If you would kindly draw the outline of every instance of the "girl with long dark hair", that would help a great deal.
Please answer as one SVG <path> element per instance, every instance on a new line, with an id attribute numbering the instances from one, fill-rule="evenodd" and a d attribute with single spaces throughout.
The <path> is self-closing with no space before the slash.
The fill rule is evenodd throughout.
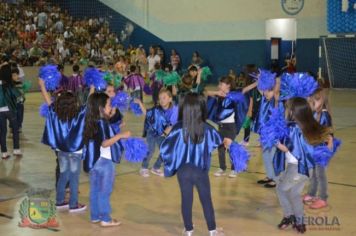
<path id="1" fill-rule="evenodd" d="M 111 218 L 110 196 L 112 192 L 115 176 L 115 167 L 114 163 L 119 163 L 123 149 L 122 145 L 118 142 L 120 139 L 127 138 L 131 135 L 131 132 L 127 131 L 115 135 L 111 127 L 109 122 L 112 112 L 111 101 L 109 96 L 104 93 L 93 93 L 89 98 L 87 104 L 87 110 L 85 120 L 85 124 L 83 136 L 85 145 L 83 150 L 84 160 L 84 170 L 90 174 L 90 197 L 91 219 L 92 223 L 99 223 L 103 227 L 117 226 L 121 224 L 119 221 Z"/>
<path id="2" fill-rule="evenodd" d="M 322 126 L 314 119 L 312 111 L 308 103 L 305 98 L 296 97 L 287 101 L 286 106 L 286 114 L 288 122 L 289 136 L 281 143 L 277 143 L 277 152 L 273 160 L 274 170 L 276 174 L 276 181 L 277 185 L 276 189 L 279 200 L 283 210 L 284 217 L 278 227 L 280 229 L 286 228 L 290 225 L 300 233 L 304 233 L 306 229 L 303 219 L 304 213 L 304 208 L 301 194 L 306 182 L 311 175 L 311 171 L 316 166 L 313 158 L 314 146 L 318 145 L 325 142 L 329 142 L 332 137 L 330 128 Z"/>
<path id="3" fill-rule="evenodd" d="M 188 236 L 193 234 L 192 210 L 193 198 L 193 192 L 194 186 L 197 187 L 201 203 L 203 207 L 204 214 L 208 227 L 210 236 L 223 235 L 222 230 L 217 230 L 215 220 L 214 210 L 211 197 L 210 184 L 208 173 L 210 167 L 212 151 L 222 144 L 223 140 L 218 131 L 211 126 L 206 122 L 207 116 L 207 109 L 205 100 L 203 96 L 193 93 L 188 93 L 184 98 L 179 107 L 179 122 L 174 126 L 168 136 L 162 143 L 160 149 L 160 153 L 165 165 L 164 173 L 166 177 L 177 175 L 182 197 L 181 207 L 185 229 L 183 234 Z"/>
<path id="4" fill-rule="evenodd" d="M 45 82 L 41 79 L 39 79 L 39 83 L 42 94 L 49 108 L 46 117 L 45 127 L 42 139 L 42 143 L 46 144 L 56 151 L 59 171 L 56 169 L 56 199 L 56 203 L 57 209 L 69 209 L 69 212 L 77 212 L 86 210 L 86 205 L 78 203 L 78 197 L 79 179 L 81 167 L 81 162 L 83 143 L 82 135 L 84 128 L 84 120 L 86 111 L 85 106 L 80 106 L 77 96 L 71 92 L 65 91 L 56 94 L 56 96 L 53 102 L 45 87 Z M 66 187 L 69 182 L 70 195 L 69 202 L 65 201 Z"/>

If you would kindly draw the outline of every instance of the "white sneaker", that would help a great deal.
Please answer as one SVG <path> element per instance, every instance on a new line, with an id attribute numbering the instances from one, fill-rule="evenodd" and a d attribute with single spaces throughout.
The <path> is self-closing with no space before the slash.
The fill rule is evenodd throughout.
<path id="1" fill-rule="evenodd" d="M 13 151 L 13 155 L 18 156 L 22 156 L 22 153 L 20 149 L 14 149 Z"/>
<path id="2" fill-rule="evenodd" d="M 10 158 L 10 156 L 7 152 L 3 152 L 5 153 L 2 153 L 2 159 L 4 159 L 5 160 Z"/>
<path id="3" fill-rule="evenodd" d="M 214 173 L 214 176 L 219 177 L 226 175 L 226 171 L 225 171 L 220 168 Z"/>
<path id="4" fill-rule="evenodd" d="M 184 231 L 183 234 L 183 236 L 192 236 L 193 235 L 193 231 Z"/>
<path id="5" fill-rule="evenodd" d="M 184 228 L 183 233 L 182 235 L 185 236 L 192 236 L 193 234 L 193 230 L 189 231 L 186 231 Z"/>
<path id="6" fill-rule="evenodd" d="M 164 177 L 164 173 L 161 171 L 163 170 L 152 168 L 151 171 L 152 174 L 162 177 Z"/>
<path id="7" fill-rule="evenodd" d="M 215 230 L 209 231 L 209 236 L 225 236 L 225 235 L 222 228 L 218 228 Z"/>
<path id="8" fill-rule="evenodd" d="M 139 173 L 140 173 L 141 176 L 146 178 L 150 176 L 149 171 L 148 169 L 141 169 Z"/>
<path id="9" fill-rule="evenodd" d="M 230 178 L 236 178 L 237 176 L 237 172 L 232 170 L 228 176 Z"/>
<path id="10" fill-rule="evenodd" d="M 241 143 L 240 141 L 240 145 L 245 146 L 245 147 L 249 146 L 249 142 L 242 141 Z"/>

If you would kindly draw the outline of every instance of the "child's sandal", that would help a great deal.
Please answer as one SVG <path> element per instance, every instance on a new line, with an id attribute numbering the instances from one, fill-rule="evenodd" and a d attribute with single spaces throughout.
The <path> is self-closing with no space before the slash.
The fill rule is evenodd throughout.
<path id="1" fill-rule="evenodd" d="M 101 221 L 100 226 L 105 227 L 112 227 L 121 225 L 121 222 L 118 221 L 114 219 L 113 219 L 109 222 Z"/>

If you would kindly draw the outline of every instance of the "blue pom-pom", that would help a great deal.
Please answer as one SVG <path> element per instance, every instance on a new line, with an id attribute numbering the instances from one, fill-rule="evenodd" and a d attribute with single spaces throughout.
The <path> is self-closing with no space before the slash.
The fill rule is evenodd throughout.
<path id="1" fill-rule="evenodd" d="M 39 78 L 40 78 L 44 81 L 46 89 L 49 91 L 54 91 L 58 87 L 60 82 L 61 76 L 60 72 L 58 70 L 56 65 L 48 65 L 46 66 L 42 66 L 39 70 Z"/>
<path id="2" fill-rule="evenodd" d="M 123 113 L 127 111 L 129 106 L 130 96 L 129 97 L 128 93 L 120 91 L 120 92 L 117 93 L 115 97 L 112 98 L 111 102 L 112 106 L 117 108 Z"/>
<path id="3" fill-rule="evenodd" d="M 317 82 L 313 77 L 306 73 L 293 73 L 295 74 L 284 73 L 281 77 L 280 99 L 285 100 L 289 99 L 293 97 L 301 97 L 306 98 L 312 95 L 318 87 L 318 83 Z"/>
<path id="4" fill-rule="evenodd" d="M 323 144 L 323 145 L 316 146 L 314 149 L 313 157 L 316 165 L 322 166 L 323 167 L 327 167 L 331 159 L 337 151 L 339 148 L 341 144 L 341 141 L 338 139 L 334 138 L 333 141 L 333 150 L 330 150 L 327 145 Z"/>
<path id="5" fill-rule="evenodd" d="M 273 73 L 267 70 L 264 70 L 260 69 L 259 71 L 258 82 L 257 86 L 258 90 L 263 91 L 270 90 L 274 88 L 276 82 L 275 77 L 276 79 L 276 73 Z"/>
<path id="6" fill-rule="evenodd" d="M 235 91 L 233 91 L 229 92 L 226 96 L 226 98 L 227 98 L 237 103 L 239 102 L 243 102 L 245 99 L 245 97 L 243 93 Z"/>
<path id="7" fill-rule="evenodd" d="M 338 150 L 341 145 L 341 140 L 336 138 L 333 138 L 333 154 L 335 154 Z"/>
<path id="8" fill-rule="evenodd" d="M 49 107 L 47 103 L 43 103 L 43 105 L 42 103 L 39 109 L 39 112 L 40 116 L 46 118 L 48 115 L 49 111 Z"/>
<path id="9" fill-rule="evenodd" d="M 104 73 L 100 72 L 98 69 L 94 68 L 87 68 L 84 73 L 83 79 L 84 79 L 86 86 L 90 86 L 92 85 L 94 86 L 96 90 L 103 90 L 106 88 L 107 84 L 107 83 L 104 78 Z"/>
<path id="10" fill-rule="evenodd" d="M 269 149 L 273 147 L 276 143 L 289 135 L 289 130 L 287 126 L 287 124 L 284 118 L 284 114 L 277 108 L 273 108 L 275 109 L 272 109 L 271 114 L 269 120 L 261 125 L 260 132 L 260 140 L 261 144 L 264 149 Z"/>
<path id="11" fill-rule="evenodd" d="M 139 138 L 128 138 L 124 143 L 125 155 L 125 159 L 130 162 L 141 162 L 147 157 L 149 150 L 147 145 L 143 139 Z"/>
<path id="12" fill-rule="evenodd" d="M 239 144 L 235 142 L 232 142 L 229 148 L 230 159 L 232 163 L 234 166 L 234 171 L 236 171 L 238 173 L 245 171 L 247 169 L 249 158 L 250 160 L 250 155 L 246 149 L 246 148 Z"/>
<path id="13" fill-rule="evenodd" d="M 142 112 L 140 105 L 134 102 L 134 101 L 133 99 L 130 103 L 130 107 L 131 111 L 135 114 L 133 115 L 140 116 L 143 114 L 143 110 Z"/>

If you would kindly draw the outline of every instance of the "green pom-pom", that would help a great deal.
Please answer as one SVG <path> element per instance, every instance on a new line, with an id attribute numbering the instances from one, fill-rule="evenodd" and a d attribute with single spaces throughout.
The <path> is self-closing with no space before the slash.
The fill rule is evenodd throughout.
<path id="1" fill-rule="evenodd" d="M 26 80 L 26 81 L 23 82 L 22 88 L 25 93 L 29 91 L 31 89 L 32 85 L 31 81 Z"/>
<path id="2" fill-rule="evenodd" d="M 164 78 L 163 82 L 165 86 L 177 85 L 180 81 L 180 77 L 178 73 L 174 71 L 174 72 L 171 73 L 167 73 L 167 74 Z"/>
<path id="3" fill-rule="evenodd" d="M 158 70 L 155 72 L 156 80 L 159 81 L 163 81 L 165 76 L 168 74 L 164 71 L 162 70 Z"/>
<path id="4" fill-rule="evenodd" d="M 206 66 L 206 67 L 201 68 L 202 72 L 201 70 L 201 78 L 204 82 L 205 81 L 209 78 L 208 77 L 212 75 L 212 73 L 209 67 Z"/>
<path id="5" fill-rule="evenodd" d="M 249 127 L 250 127 L 251 122 L 251 118 L 246 116 L 243 122 L 242 127 L 242 128 L 246 128 L 245 129 Z"/>
<path id="6" fill-rule="evenodd" d="M 104 79 L 105 81 L 111 83 L 112 79 L 112 74 L 108 72 L 106 74 L 105 72 Z"/>
<path id="7" fill-rule="evenodd" d="M 114 76 L 113 79 L 113 84 L 115 88 L 119 87 L 121 85 L 122 77 L 122 76 L 118 74 Z"/>

